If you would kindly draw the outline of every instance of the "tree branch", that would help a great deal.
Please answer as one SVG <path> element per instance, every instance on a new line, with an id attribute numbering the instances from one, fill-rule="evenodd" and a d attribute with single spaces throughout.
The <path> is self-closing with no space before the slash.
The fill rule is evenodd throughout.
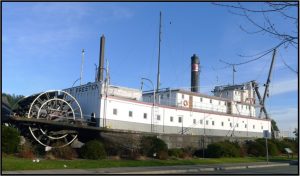
<path id="1" fill-rule="evenodd" d="M 212 4 L 219 6 L 221 6 L 231 8 L 242 10 L 250 12 L 260 13 L 261 12 L 274 12 L 276 11 L 285 9 L 285 8 L 289 6 L 287 5 L 285 5 L 277 9 L 262 10 L 258 10 L 248 9 L 243 7 L 231 5 L 223 4 L 212 2 Z"/>
<path id="2" fill-rule="evenodd" d="M 295 37 L 289 35 L 283 34 L 278 34 L 274 32 L 269 30 L 270 29 L 265 29 L 267 28 L 263 27 L 255 22 L 256 21 L 252 20 L 246 12 L 245 10 L 244 13 L 244 14 L 248 21 L 252 23 L 253 25 L 262 30 L 275 36 L 278 36 L 283 38 L 287 38 L 296 39 Z"/>

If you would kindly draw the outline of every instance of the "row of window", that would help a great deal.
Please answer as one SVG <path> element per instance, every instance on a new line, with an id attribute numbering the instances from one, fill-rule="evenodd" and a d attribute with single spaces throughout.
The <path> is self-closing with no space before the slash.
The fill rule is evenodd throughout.
<path id="1" fill-rule="evenodd" d="M 160 99 L 164 99 L 164 94 L 159 95 L 160 97 Z M 166 94 L 166 98 L 170 98 L 170 94 L 168 94 L 170 93 Z M 152 95 L 149 95 L 150 100 L 152 97 Z"/>
<path id="2" fill-rule="evenodd" d="M 178 117 L 178 123 L 182 123 L 182 117 Z M 129 111 L 129 117 L 133 117 L 133 112 L 131 111 Z M 116 115 L 117 115 L 117 109 L 113 109 L 113 114 Z M 174 121 L 174 117 L 172 116 L 170 116 L 170 122 L 173 122 Z M 144 119 L 147 119 L 147 113 L 144 113 L 143 116 Z M 157 120 L 161 120 L 161 116 L 159 115 L 155 116 L 157 117 Z M 209 125 L 209 121 L 207 120 L 205 121 L 206 125 Z M 193 119 L 193 124 L 196 124 L 196 119 Z M 215 125 L 215 122 L 213 121 L 211 121 L 213 126 Z M 200 124 L 203 124 L 203 120 L 200 120 Z M 221 122 L 221 126 L 224 126 L 224 122 Z M 231 122 L 229 123 L 230 127 L 232 127 L 232 123 Z M 239 125 L 240 124 L 236 123 L 236 127 L 239 127 Z M 245 128 L 247 128 L 247 124 L 245 124 Z M 253 129 L 255 129 L 255 125 L 253 125 Z M 263 126 L 261 126 L 261 129 L 263 129 Z M 229 118 L 228 120 L 230 120 Z"/>
<path id="3" fill-rule="evenodd" d="M 246 105 L 245 105 L 241 105 L 241 109 L 245 108 L 243 107 L 245 106 L 246 109 L 250 109 L 250 107 Z M 203 98 L 201 96 L 200 98 L 200 102 L 203 102 Z M 160 98 L 163 99 L 164 97 L 163 93 L 161 96 L 160 94 Z M 218 103 L 220 106 L 222 104 L 220 100 Z M 170 95 L 168 94 L 166 94 L 166 95 L 168 99 Z M 182 94 L 182 99 L 184 99 L 184 94 Z M 212 99 L 211 99 L 209 101 L 212 105 Z M 227 102 L 224 102 L 224 105 L 227 105 Z M 151 94 L 149 98 L 152 98 Z"/>
<path id="4" fill-rule="evenodd" d="M 200 98 L 200 102 L 203 102 L 203 98 L 201 96 Z M 209 101 L 212 105 L 212 99 L 209 99 Z M 182 99 L 184 99 L 184 95 L 182 93 Z M 224 102 L 224 105 L 227 105 L 227 102 Z M 221 101 L 219 101 L 219 105 L 221 105 Z"/>
<path id="5" fill-rule="evenodd" d="M 193 123 L 196 124 L 196 119 L 193 119 Z M 208 119 L 207 121 L 206 119 L 206 125 L 210 124 L 209 123 Z M 203 120 L 200 120 L 200 124 L 203 124 Z M 224 122 L 221 122 L 221 126 L 224 126 Z M 212 125 L 215 125 L 215 123 L 216 122 L 212 121 Z M 232 127 L 232 123 L 231 122 L 229 123 L 230 127 Z M 239 127 L 239 125 L 240 124 L 236 123 L 236 127 Z M 247 128 L 247 124 L 245 124 L 245 128 Z M 255 129 L 255 125 L 253 125 L 253 129 Z M 261 126 L 261 129 L 263 129 L 263 126 Z"/>

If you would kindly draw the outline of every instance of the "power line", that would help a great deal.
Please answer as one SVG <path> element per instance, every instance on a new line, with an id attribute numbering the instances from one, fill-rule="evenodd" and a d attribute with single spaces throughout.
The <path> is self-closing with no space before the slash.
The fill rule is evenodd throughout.
<path id="1" fill-rule="evenodd" d="M 254 80 L 258 80 L 259 77 L 260 79 L 260 77 L 265 70 L 267 66 L 268 62 L 266 62 L 260 71 L 257 76 Z"/>
<path id="2" fill-rule="evenodd" d="M 286 67 L 293 72 L 297 74 L 298 74 L 298 71 L 295 70 L 286 63 L 283 58 L 281 54 L 282 53 L 279 53 L 280 57 L 281 60 Z"/>

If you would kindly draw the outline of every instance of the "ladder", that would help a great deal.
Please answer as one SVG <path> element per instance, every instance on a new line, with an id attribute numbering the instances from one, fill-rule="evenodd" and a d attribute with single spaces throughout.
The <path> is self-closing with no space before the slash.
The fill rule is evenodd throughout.
<path id="1" fill-rule="evenodd" d="M 154 133 L 158 133 L 158 128 L 159 120 L 157 118 L 158 115 L 160 115 L 159 112 L 159 107 L 155 106 L 154 106 L 153 116 L 152 119 L 153 117 L 152 124 L 152 132 Z M 161 116 L 160 117 L 161 119 Z"/>

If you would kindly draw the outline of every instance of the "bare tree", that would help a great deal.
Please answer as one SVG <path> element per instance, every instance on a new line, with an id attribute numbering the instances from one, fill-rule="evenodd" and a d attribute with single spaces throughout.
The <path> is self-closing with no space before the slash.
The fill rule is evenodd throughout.
<path id="1" fill-rule="evenodd" d="M 293 47 L 298 49 L 298 2 L 261 2 L 261 6 L 250 7 L 250 3 L 242 3 L 238 2 L 236 3 L 212 3 L 215 5 L 228 8 L 229 12 L 235 15 L 238 15 L 243 17 L 251 24 L 254 29 L 253 32 L 244 26 L 240 25 L 240 29 L 248 34 L 259 34 L 268 35 L 278 40 L 279 41 L 268 49 L 259 53 L 257 53 L 251 56 L 240 55 L 238 56 L 245 57 L 257 57 L 245 62 L 246 63 L 256 60 L 262 57 L 271 52 L 275 49 Z M 283 19 L 289 26 L 293 26 L 288 30 L 280 30 L 279 18 Z M 286 67 L 294 73 L 298 74 L 298 70 L 294 69 L 290 66 L 282 59 L 282 61 Z M 262 21 L 252 18 L 256 15 L 260 15 L 263 20 Z M 276 20 L 272 20 L 271 15 L 272 17 L 276 16 Z M 243 62 L 238 64 L 244 64 Z"/>

